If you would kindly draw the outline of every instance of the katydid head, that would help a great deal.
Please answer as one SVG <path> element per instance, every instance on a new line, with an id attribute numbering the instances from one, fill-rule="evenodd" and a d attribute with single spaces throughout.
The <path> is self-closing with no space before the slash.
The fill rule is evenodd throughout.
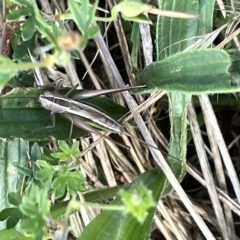
<path id="1" fill-rule="evenodd" d="M 41 93 L 39 97 L 39 101 L 44 109 L 49 110 L 53 113 L 60 113 L 65 112 L 65 108 L 57 103 L 56 104 L 56 99 L 59 94 L 50 92 L 51 91 L 45 91 L 42 95 Z"/>
<path id="2" fill-rule="evenodd" d="M 54 102 L 54 97 L 52 93 L 48 91 L 46 91 L 42 94 L 40 94 L 39 99 L 40 104 L 41 102 L 42 107 L 48 110 L 52 110 L 53 100 Z"/>
<path id="3" fill-rule="evenodd" d="M 69 105 L 71 105 L 71 101 L 63 95 L 62 95 L 58 93 L 47 91 L 46 91 L 42 94 L 40 94 L 39 99 L 40 104 L 41 102 L 42 107 L 46 109 L 51 111 L 53 113 L 61 113 L 65 112 L 69 110 Z"/>

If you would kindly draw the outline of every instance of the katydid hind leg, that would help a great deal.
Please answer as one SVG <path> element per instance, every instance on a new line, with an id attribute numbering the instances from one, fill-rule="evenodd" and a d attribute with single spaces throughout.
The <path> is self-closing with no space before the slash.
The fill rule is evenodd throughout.
<path id="1" fill-rule="evenodd" d="M 131 138 L 133 138 L 137 140 L 143 144 L 144 145 L 148 147 L 154 148 L 155 149 L 159 151 L 161 151 L 161 152 L 165 157 L 169 157 L 168 156 L 175 159 L 176 160 L 180 161 L 182 160 L 170 154 L 166 151 L 163 151 L 161 148 L 161 150 L 156 146 L 154 146 L 135 136 L 127 132 L 123 132 L 121 133 Z"/>
<path id="2" fill-rule="evenodd" d="M 132 138 L 133 138 L 137 140 L 143 144 L 143 145 L 154 148 L 154 149 L 158 150 L 160 149 L 156 146 L 154 146 L 145 142 L 146 141 L 142 140 L 135 136 L 125 131 L 121 133 L 124 134 L 124 135 L 129 137 Z"/>
<path id="3" fill-rule="evenodd" d="M 145 88 L 147 86 L 145 85 L 140 85 L 138 86 L 134 86 L 121 88 L 115 89 L 110 89 L 94 90 L 90 90 L 75 94 L 72 98 L 72 99 L 76 100 L 80 100 L 94 97 L 107 94 L 111 94 L 125 91 L 134 90 L 141 88 Z"/>
<path id="4" fill-rule="evenodd" d="M 115 141 L 109 137 L 105 135 L 94 129 L 94 128 L 80 120 L 78 117 L 76 117 L 73 115 L 65 113 L 61 113 L 60 115 L 64 118 L 68 119 L 70 121 L 76 126 L 86 131 L 91 132 L 97 135 L 115 143 L 121 147 L 126 148 L 128 151 L 129 149 L 129 147 L 123 144 L 119 143 Z"/>
<path id="5" fill-rule="evenodd" d="M 119 143 L 115 141 L 109 137 L 101 133 L 89 125 L 80 120 L 79 118 L 71 114 L 65 113 L 61 113 L 60 115 L 64 118 L 69 120 L 71 123 L 71 127 L 69 136 L 69 140 L 71 138 L 72 134 L 73 125 L 86 131 L 91 132 L 97 135 L 115 143 L 119 146 L 124 148 L 128 150 L 130 149 L 130 147 L 123 144 Z M 122 134 L 136 139 L 146 146 L 154 148 L 162 152 L 157 146 L 152 146 L 154 145 L 149 144 L 135 136 L 127 132 L 123 131 Z M 164 152 L 165 154 L 178 160 L 181 161 L 181 160 L 165 152 Z M 54 122 L 55 124 L 55 121 Z"/>

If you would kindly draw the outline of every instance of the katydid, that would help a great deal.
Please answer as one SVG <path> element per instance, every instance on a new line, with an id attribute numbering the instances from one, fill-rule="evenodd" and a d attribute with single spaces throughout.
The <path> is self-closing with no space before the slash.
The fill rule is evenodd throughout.
<path id="1" fill-rule="evenodd" d="M 55 127 L 55 113 L 58 113 L 62 117 L 69 120 L 71 123 L 71 127 L 69 136 L 69 140 L 71 138 L 73 125 L 77 127 L 100 136 L 104 138 L 114 142 L 118 145 L 129 150 L 129 147 L 115 141 L 106 135 L 103 134 L 90 125 L 85 122 L 86 121 L 94 123 L 95 126 L 115 133 L 124 134 L 127 136 L 134 138 L 145 145 L 159 150 L 159 149 L 134 136 L 130 134 L 125 131 L 121 124 L 120 124 L 105 113 L 96 108 L 85 103 L 82 103 L 81 100 L 84 99 L 106 94 L 110 93 L 114 93 L 142 88 L 146 87 L 146 85 L 141 85 L 139 86 L 128 87 L 117 89 L 95 90 L 85 91 L 74 95 L 71 100 L 68 96 L 76 87 L 76 86 L 69 90 L 65 95 L 54 92 L 46 91 L 39 96 L 39 100 L 42 106 L 46 109 L 51 111 L 51 115 L 52 125 L 43 128 L 51 128 Z"/>
<path id="2" fill-rule="evenodd" d="M 81 103 L 81 99 L 84 99 L 109 93 L 114 93 L 136 89 L 146 87 L 145 85 L 140 85 L 142 86 L 129 87 L 117 89 L 103 90 L 99 90 L 85 91 L 81 93 L 75 94 L 72 98 L 68 98 L 69 93 L 76 88 L 72 89 L 65 95 L 48 91 L 45 92 L 39 96 L 39 100 L 42 106 L 46 109 L 51 111 L 51 115 L 52 125 L 45 128 L 53 128 L 55 125 L 55 113 L 59 113 L 63 117 L 71 121 L 72 124 L 87 131 L 94 133 L 102 137 L 113 140 L 107 136 L 102 134 L 98 131 L 88 124 L 83 121 L 91 121 L 95 125 L 100 128 L 108 130 L 117 133 L 123 133 L 123 128 L 120 124 L 105 113 L 85 103 Z M 118 143 L 118 145 L 126 147 L 126 146 Z M 72 133 L 72 128 L 71 126 L 70 137 Z M 76 99 L 79 101 L 73 100 L 71 99 Z"/>

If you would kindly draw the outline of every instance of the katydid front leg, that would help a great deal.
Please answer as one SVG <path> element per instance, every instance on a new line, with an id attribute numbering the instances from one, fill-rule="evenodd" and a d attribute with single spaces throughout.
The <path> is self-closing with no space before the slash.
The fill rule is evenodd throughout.
<path id="1" fill-rule="evenodd" d="M 55 119 L 55 113 L 54 112 L 50 112 L 50 117 L 52 124 L 52 125 L 39 128 L 35 129 L 32 131 L 30 132 L 32 133 L 46 129 L 50 129 L 55 127 L 56 120 Z"/>

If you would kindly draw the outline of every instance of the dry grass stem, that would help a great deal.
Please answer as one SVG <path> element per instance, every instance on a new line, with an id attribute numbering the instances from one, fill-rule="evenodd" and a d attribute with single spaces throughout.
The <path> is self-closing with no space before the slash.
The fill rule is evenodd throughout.
<path id="1" fill-rule="evenodd" d="M 197 153 L 199 158 L 199 161 L 201 166 L 205 181 L 207 182 L 207 186 L 209 195 L 213 204 L 213 207 L 215 211 L 216 216 L 218 220 L 218 223 L 221 229 L 222 234 L 224 235 L 224 239 L 231 239 L 229 235 L 228 234 L 227 228 L 224 216 L 217 194 L 214 181 L 210 167 L 208 162 L 206 153 L 204 149 L 204 146 L 202 138 L 200 131 L 200 128 L 197 122 L 197 119 L 196 114 L 194 108 L 192 104 L 191 103 L 188 107 L 188 117 L 192 133 L 193 133 L 193 138 L 196 148 Z"/>

